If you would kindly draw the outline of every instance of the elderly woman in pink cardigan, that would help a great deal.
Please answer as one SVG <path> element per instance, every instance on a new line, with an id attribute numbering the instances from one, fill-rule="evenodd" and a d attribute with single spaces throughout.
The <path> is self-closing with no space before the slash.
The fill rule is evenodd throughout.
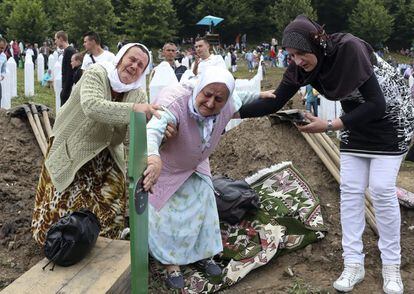
<path id="1" fill-rule="evenodd" d="M 235 83 L 232 74 L 225 69 L 212 66 L 206 69 L 195 85 L 178 85 L 164 89 L 158 97 L 156 103 L 163 106 L 163 111 L 160 111 L 161 119 L 151 119 L 147 126 L 148 148 L 148 166 L 145 172 L 144 188 L 151 191 L 149 201 L 149 247 L 151 255 L 167 267 L 166 284 L 172 288 L 184 288 L 184 281 L 179 266 L 194 263 L 210 277 L 220 277 L 221 268 L 211 258 L 223 250 L 217 210 L 213 188 L 208 157 L 214 151 L 227 124 L 231 119 L 238 116 L 238 110 L 242 105 L 260 97 L 273 97 L 272 92 L 240 92 L 232 96 Z M 178 128 L 178 134 L 160 147 L 165 129 L 169 122 Z"/>

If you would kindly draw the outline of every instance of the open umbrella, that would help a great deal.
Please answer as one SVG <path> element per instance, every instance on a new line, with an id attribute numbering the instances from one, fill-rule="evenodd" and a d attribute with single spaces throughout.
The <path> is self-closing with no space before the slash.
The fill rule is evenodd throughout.
<path id="1" fill-rule="evenodd" d="M 218 17 L 209 15 L 207 16 L 206 16 L 197 23 L 197 25 L 206 25 L 211 26 L 211 25 L 215 26 L 225 19 Z"/>

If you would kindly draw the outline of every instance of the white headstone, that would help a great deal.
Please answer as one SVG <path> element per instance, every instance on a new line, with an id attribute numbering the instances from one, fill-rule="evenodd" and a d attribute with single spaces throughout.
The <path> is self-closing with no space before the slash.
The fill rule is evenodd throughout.
<path id="1" fill-rule="evenodd" d="M 332 120 L 337 118 L 341 116 L 342 112 L 341 106 L 340 102 L 336 101 L 331 101 L 323 97 L 322 96 L 320 100 L 320 104 L 318 107 L 318 116 L 323 119 L 326 120 L 330 119 Z"/>
<path id="2" fill-rule="evenodd" d="M 184 57 L 183 58 L 181 64 L 187 68 L 188 69 L 190 69 L 190 61 L 188 57 L 186 56 Z"/>
<path id="3" fill-rule="evenodd" d="M 39 54 L 37 58 L 37 81 L 40 82 L 42 81 L 44 73 L 44 59 L 43 54 Z"/>
<path id="4" fill-rule="evenodd" d="M 54 77 L 54 86 L 55 96 L 55 100 L 56 114 L 60 107 L 61 104 L 60 95 L 62 87 L 62 65 L 60 61 L 61 60 L 57 60 L 54 65 L 53 69 Z"/>
<path id="5" fill-rule="evenodd" d="M 10 79 L 11 97 L 17 97 L 17 65 L 14 59 L 15 58 L 9 58 L 6 65 L 7 67 L 7 71 L 9 75 Z"/>
<path id="6" fill-rule="evenodd" d="M 9 109 L 11 108 L 11 93 L 10 82 L 10 78 L 8 73 L 7 72 L 3 79 L 1 82 L 1 103 L 0 108 Z"/>
<path id="7" fill-rule="evenodd" d="M 24 67 L 24 74 L 25 96 L 34 96 L 34 66 L 31 55 L 26 55 Z"/>
<path id="8" fill-rule="evenodd" d="M 227 55 L 226 55 L 224 60 L 227 68 L 229 70 L 231 67 L 231 53 L 229 53 L 231 52 L 227 53 Z"/>
<path id="9" fill-rule="evenodd" d="M 154 75 L 149 85 L 150 91 L 150 102 L 154 101 L 154 99 L 164 87 L 173 85 L 178 83 L 178 81 L 173 69 L 172 68 L 167 61 L 163 61 L 154 69 L 155 71 Z"/>
<path id="10" fill-rule="evenodd" d="M 263 69 L 262 64 L 260 61 L 258 68 L 256 76 L 253 78 L 256 78 L 260 80 L 261 82 L 263 79 Z"/>
<path id="11" fill-rule="evenodd" d="M 52 53 L 50 56 L 49 54 L 48 63 L 48 69 L 51 70 L 51 75 L 53 81 L 54 78 L 54 66 L 56 62 L 55 56 Z"/>
<path id="12" fill-rule="evenodd" d="M 191 69 L 187 69 L 183 74 L 181 77 L 180 82 L 181 83 L 187 82 L 191 77 L 194 77 L 194 74 L 192 70 Z"/>

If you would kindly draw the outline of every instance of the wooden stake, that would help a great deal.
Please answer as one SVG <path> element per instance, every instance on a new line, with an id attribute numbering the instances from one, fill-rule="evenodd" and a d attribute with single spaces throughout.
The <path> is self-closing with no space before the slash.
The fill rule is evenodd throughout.
<path id="1" fill-rule="evenodd" d="M 38 129 L 38 131 L 43 142 L 43 144 L 46 148 L 47 149 L 48 142 L 44 133 L 41 122 L 40 121 L 37 109 L 35 105 L 31 103 L 28 105 L 30 105 L 31 111 L 32 113 Z"/>
<path id="2" fill-rule="evenodd" d="M 334 150 L 330 144 L 324 139 L 322 135 L 318 136 L 314 134 L 303 133 L 301 132 L 305 139 L 312 148 L 317 154 L 336 180 L 340 185 L 340 171 L 339 173 L 340 166 L 340 162 L 339 157 Z M 378 231 L 375 220 L 375 213 L 371 201 L 371 199 L 368 193 L 365 193 L 365 207 L 366 219 L 368 223 L 376 234 L 378 235 Z"/>
<path id="3" fill-rule="evenodd" d="M 47 149 L 43 142 L 41 138 L 35 122 L 34 122 L 32 114 L 29 107 L 27 105 L 23 105 L 23 107 L 29 120 L 29 122 L 31 126 L 36 139 L 41 150 L 45 158 L 46 156 Z"/>

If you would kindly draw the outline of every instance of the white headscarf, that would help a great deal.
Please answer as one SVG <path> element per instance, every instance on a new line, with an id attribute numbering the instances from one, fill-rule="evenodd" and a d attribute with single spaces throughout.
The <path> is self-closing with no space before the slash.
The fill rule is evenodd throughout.
<path id="1" fill-rule="evenodd" d="M 202 138 L 205 143 L 203 149 L 209 146 L 208 142 L 209 143 L 211 136 L 215 119 L 216 119 L 217 115 L 214 115 L 206 117 L 202 116 L 197 109 L 195 101 L 197 96 L 202 90 L 206 86 L 213 83 L 224 83 L 229 91 L 229 96 L 226 105 L 229 99 L 230 101 L 235 85 L 235 81 L 232 75 L 228 70 L 221 67 L 215 66 L 211 66 L 206 68 L 204 72 L 201 75 L 193 91 L 192 97 L 189 99 L 188 106 L 190 111 L 190 115 L 200 122 L 203 122 L 203 131 Z"/>
<path id="2" fill-rule="evenodd" d="M 111 87 L 115 92 L 122 93 L 130 91 L 139 88 L 141 84 L 141 80 L 145 78 L 145 68 L 138 80 L 130 84 L 125 84 L 120 81 L 117 69 L 117 65 L 125 54 L 131 47 L 139 45 L 145 50 L 148 57 L 148 63 L 150 62 L 149 57 L 149 51 L 145 45 L 138 43 L 128 43 L 122 47 L 116 55 L 114 60 L 112 63 L 108 62 L 102 64 L 105 68 L 107 72 L 108 78 L 110 82 Z"/>

